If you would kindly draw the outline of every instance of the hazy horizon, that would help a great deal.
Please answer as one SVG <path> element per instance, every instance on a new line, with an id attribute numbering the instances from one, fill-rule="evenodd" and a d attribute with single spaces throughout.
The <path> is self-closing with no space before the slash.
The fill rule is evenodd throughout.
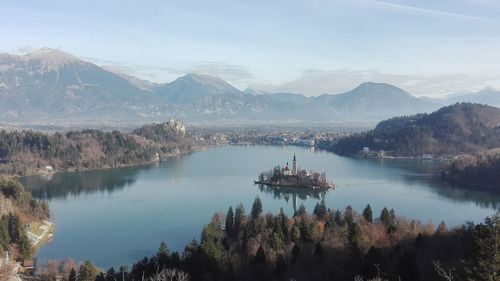
<path id="1" fill-rule="evenodd" d="M 311 97 L 314 96 L 319 96 L 325 94 L 333 95 L 342 94 L 350 91 L 364 83 L 381 83 L 392 84 L 386 81 L 368 80 L 363 81 L 359 81 L 359 84 L 355 84 L 350 88 L 346 88 L 337 92 L 326 91 L 322 93 L 312 95 L 308 95 L 307 93 L 295 91 L 294 90 L 286 91 L 280 90 L 279 85 L 255 86 L 250 85 L 246 88 L 239 88 L 231 83 L 230 81 L 226 81 L 234 87 L 241 91 L 252 90 L 270 94 L 287 92 L 289 93 L 303 95 Z M 164 84 L 173 82 L 179 78 L 188 75 L 196 74 L 209 76 L 224 79 L 224 78 L 213 74 L 201 72 L 193 72 L 179 73 L 179 75 L 172 80 L 166 81 L 159 81 L 151 80 L 146 77 L 142 77 L 124 69 L 111 65 L 101 65 L 97 62 L 95 62 L 90 59 L 82 57 L 76 57 L 79 59 L 96 64 L 98 66 L 108 71 L 138 78 L 153 83 Z M 431 95 L 431 96 L 426 95 L 418 96 L 416 97 L 436 99 L 437 100 L 474 92 L 477 91 L 490 89 L 497 90 L 496 88 L 490 86 L 486 86 L 482 88 L 470 89 L 459 92 L 450 93 L 445 95 L 436 97 Z M 13 52 L 13 54 L 22 56 L 46 50 L 47 49 L 61 51 L 67 53 L 66 51 L 58 48 L 42 47 L 43 48 Z M 395 84 L 393 85 L 406 91 L 404 87 Z M 349 78 L 346 75 L 345 79 Z M 410 91 L 409 93 L 413 95 Z"/>
<path id="2" fill-rule="evenodd" d="M 211 2 L 195 1 L 152 2 L 138 7 L 131 2 L 110 1 L 105 3 L 91 1 L 67 3 L 63 1 L 6 3 L 0 8 L 3 12 L 0 29 L 1 52 L 22 54 L 43 47 L 58 48 L 101 66 L 109 66 L 131 75 L 154 82 L 169 82 L 187 73 L 211 74 L 220 77 L 239 89 L 251 88 L 274 92 L 294 92 L 310 96 L 345 92 L 366 81 L 383 82 L 395 85 L 416 96 L 439 97 L 460 92 L 477 90 L 487 87 L 500 88 L 500 57 L 496 54 L 500 44 L 500 4 L 493 1 L 453 0 L 445 3 L 432 1 L 319 1 L 309 2 L 291 1 L 286 3 L 270 2 L 235 3 L 228 1 Z"/>

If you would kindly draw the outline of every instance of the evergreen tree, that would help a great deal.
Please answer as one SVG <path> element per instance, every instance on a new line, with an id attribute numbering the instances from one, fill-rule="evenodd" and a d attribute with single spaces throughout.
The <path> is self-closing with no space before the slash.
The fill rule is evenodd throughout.
<path id="1" fill-rule="evenodd" d="M 387 227 L 389 227 L 391 223 L 391 217 L 389 212 L 387 208 L 385 206 L 381 212 L 380 217 L 380 221 Z"/>
<path id="2" fill-rule="evenodd" d="M 297 213 L 298 216 L 301 216 L 306 213 L 306 209 L 304 205 L 303 204 L 302 202 L 301 205 L 300 205 L 298 210 Z"/>
<path id="3" fill-rule="evenodd" d="M 90 261 L 85 261 L 79 268 L 78 272 L 78 276 L 77 280 L 80 281 L 95 281 L 95 279 L 98 273 L 97 269 L 94 266 Z"/>
<path id="4" fill-rule="evenodd" d="M 168 256 L 169 254 L 169 249 L 166 243 L 165 242 L 161 242 L 160 246 L 157 253 L 157 257 L 162 256 Z"/>
<path id="5" fill-rule="evenodd" d="M 23 233 L 20 238 L 18 242 L 19 249 L 21 258 L 23 261 L 26 260 L 30 259 L 32 255 L 32 246 L 26 234 L 24 233 Z"/>
<path id="6" fill-rule="evenodd" d="M 280 213 L 278 217 L 281 230 L 282 231 L 285 238 L 287 239 L 289 238 L 289 234 L 287 224 L 288 218 L 284 212 L 283 208 L 280 208 Z"/>
<path id="7" fill-rule="evenodd" d="M 334 218 L 333 218 L 336 225 L 340 226 L 344 224 L 344 221 L 343 221 L 341 212 L 337 209 L 334 213 Z"/>
<path id="8" fill-rule="evenodd" d="M 302 241 L 306 242 L 310 242 L 312 239 L 312 234 L 310 225 L 305 220 L 301 220 L 300 225 L 300 235 L 302 239 Z"/>
<path id="9" fill-rule="evenodd" d="M 235 236 L 239 234 L 242 230 L 245 217 L 245 211 L 243 206 L 241 203 L 236 207 L 235 211 L 234 228 L 234 234 Z"/>
<path id="10" fill-rule="evenodd" d="M 323 219 L 326 213 L 326 207 L 324 199 L 323 199 L 318 203 L 316 204 L 314 209 L 313 214 L 317 216 L 318 218 Z"/>
<path id="11" fill-rule="evenodd" d="M 102 271 L 101 273 L 99 273 L 95 279 L 95 281 L 106 281 L 105 275 Z"/>
<path id="12" fill-rule="evenodd" d="M 226 217 L 225 223 L 225 227 L 227 234 L 231 237 L 233 237 L 234 229 L 234 218 L 232 206 L 230 206 L 227 212 Z"/>
<path id="13" fill-rule="evenodd" d="M 395 212 L 392 208 L 389 213 L 389 218 L 390 216 L 389 223 L 387 228 L 387 232 L 391 234 L 395 233 L 396 231 L 396 217 Z"/>
<path id="14" fill-rule="evenodd" d="M 390 217 L 390 223 L 394 225 L 395 225 L 396 221 L 396 217 L 394 209 L 391 208 L 390 213 L 389 211 Z"/>
<path id="15" fill-rule="evenodd" d="M 76 272 L 74 268 L 72 268 L 69 274 L 68 281 L 77 281 L 77 277 Z"/>
<path id="16" fill-rule="evenodd" d="M 349 225 L 353 224 L 354 222 L 354 215 L 352 207 L 349 205 L 348 205 L 345 210 L 344 215 L 344 221 Z"/>
<path id="17" fill-rule="evenodd" d="M 357 247 L 358 241 L 361 236 L 361 231 L 358 224 L 356 223 L 350 223 L 352 224 L 348 224 L 348 231 L 347 238 L 349 245 L 351 249 L 355 247 Z"/>
<path id="18" fill-rule="evenodd" d="M 284 238 L 283 234 L 281 230 L 277 231 L 272 234 L 271 244 L 272 248 L 276 251 L 282 250 L 284 248 L 285 244 Z"/>
<path id="19" fill-rule="evenodd" d="M 263 210 L 262 204 L 260 198 L 257 196 L 254 201 L 252 206 L 251 215 L 252 220 L 254 220 L 258 219 L 261 214 L 262 214 Z"/>
<path id="20" fill-rule="evenodd" d="M 218 216 L 215 215 L 212 220 L 212 222 L 205 227 L 202 232 L 201 241 L 201 248 L 204 254 L 211 259 L 213 259 L 217 264 L 222 264 L 224 256 L 224 247 L 222 243 L 222 231 L 220 227 L 220 222 Z"/>
<path id="21" fill-rule="evenodd" d="M 169 250 L 167 245 L 165 242 L 161 242 L 160 246 L 157 253 L 156 254 L 156 259 L 157 265 L 156 265 L 158 270 L 161 270 L 170 266 L 169 261 L 170 263 L 170 259 Z"/>
<path id="22" fill-rule="evenodd" d="M 467 280 L 482 281 L 495 281 L 500 279 L 500 213 L 497 213 L 491 217 L 486 218 L 484 223 L 477 225 L 474 230 L 474 250 L 472 255 L 466 265 L 466 270 Z"/>
<path id="23" fill-rule="evenodd" d="M 255 259 L 255 263 L 258 264 L 265 264 L 266 260 L 266 254 L 262 246 L 263 245 L 260 245 L 256 253 Z"/>
<path id="24" fill-rule="evenodd" d="M 367 205 L 363 211 L 363 216 L 366 221 L 370 223 L 373 223 L 373 215 L 372 210 L 370 204 L 367 204 Z"/>
<path id="25" fill-rule="evenodd" d="M 297 224 L 295 224 L 292 226 L 291 233 L 291 239 L 296 243 L 298 243 L 301 239 L 301 235 L 299 227 L 298 228 Z"/>
<path id="26" fill-rule="evenodd" d="M 439 225 L 436 231 L 438 233 L 446 233 L 447 231 L 447 227 L 445 222 L 443 220 Z"/>
<path id="27" fill-rule="evenodd" d="M 0 222 L 0 247 L 4 249 L 7 249 L 10 243 L 9 229 L 8 222 L 8 217 L 4 215 L 1 219 Z"/>
<path id="28" fill-rule="evenodd" d="M 115 281 L 116 277 L 115 275 L 116 273 L 114 267 L 111 267 L 106 273 L 106 281 Z M 75 273 L 75 279 L 76 277 L 76 271 Z M 71 277 L 71 273 L 70 271 L 70 275 Z M 74 269 L 71 270 L 74 271 Z M 74 280 L 76 281 L 76 279 Z M 70 281 L 69 279 L 68 281 Z"/>

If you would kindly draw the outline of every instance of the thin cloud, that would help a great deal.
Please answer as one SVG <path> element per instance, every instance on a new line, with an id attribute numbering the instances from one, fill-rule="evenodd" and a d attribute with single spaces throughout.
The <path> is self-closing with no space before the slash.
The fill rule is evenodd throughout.
<path id="1" fill-rule="evenodd" d="M 500 80 L 497 75 L 491 74 L 476 74 L 472 75 L 460 73 L 456 73 L 444 75 L 421 75 L 385 73 L 375 69 L 371 70 L 355 70 L 343 69 L 328 71 L 315 69 L 311 69 L 303 72 L 301 77 L 292 81 L 276 85 L 270 84 L 257 84 L 251 85 L 251 88 L 271 92 L 284 92 L 301 93 L 310 96 L 315 96 L 323 94 L 339 94 L 350 90 L 364 82 L 382 82 L 391 84 L 401 88 L 416 96 L 423 96 L 437 98 L 450 94 L 461 92 L 478 90 L 490 86 L 500 89 Z"/>
<path id="2" fill-rule="evenodd" d="M 27 45 L 28 46 L 21 46 L 11 50 L 8 52 L 11 53 L 21 55 L 29 53 L 35 51 L 37 49 L 36 47 Z"/>
<path id="3" fill-rule="evenodd" d="M 254 78 L 253 74 L 244 67 L 240 65 L 236 65 L 223 63 L 213 62 L 203 62 L 193 67 L 190 72 L 213 75 L 218 76 L 226 80 L 234 82 L 237 81 L 239 82 L 244 81 L 249 81 Z"/>
<path id="4" fill-rule="evenodd" d="M 449 12 L 445 11 L 430 9 L 398 4 L 383 1 L 373 0 L 365 0 L 364 2 L 383 7 L 392 9 L 401 10 L 409 12 L 427 15 L 438 16 L 443 16 L 455 18 L 459 19 L 468 20 L 478 21 L 492 23 L 500 23 L 500 21 L 494 19 L 463 14 Z"/>
<path id="5" fill-rule="evenodd" d="M 240 87 L 252 82 L 255 76 L 244 66 L 217 62 L 202 62 L 189 67 L 181 68 L 152 65 L 138 65 L 123 63 L 111 60 L 107 60 L 91 57 L 85 57 L 84 59 L 106 68 L 112 70 L 128 75 L 135 76 L 141 79 L 143 79 L 158 83 L 163 83 L 172 81 L 181 76 L 190 73 L 206 74 L 219 77 L 230 83 L 234 83 Z"/>

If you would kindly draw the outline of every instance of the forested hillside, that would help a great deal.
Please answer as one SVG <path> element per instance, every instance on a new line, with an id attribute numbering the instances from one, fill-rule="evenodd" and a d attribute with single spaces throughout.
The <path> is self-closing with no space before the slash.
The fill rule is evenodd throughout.
<path id="1" fill-rule="evenodd" d="M 75 170 L 114 167 L 151 162 L 155 160 L 182 153 L 191 151 L 201 144 L 185 133 L 185 129 L 180 122 L 173 120 L 166 123 L 149 125 L 142 127 L 131 133 L 126 133 L 118 131 L 106 132 L 98 130 L 92 130 L 72 131 L 64 133 L 47 134 L 33 131 L 0 131 L 0 174 L 25 175 L 40 172 L 50 165 L 56 170 Z"/>
<path id="2" fill-rule="evenodd" d="M 48 218 L 49 214 L 48 205 L 44 202 L 34 199 L 29 192 L 25 191 L 23 187 L 18 182 L 6 178 L 0 177 L 0 254 L 8 250 L 14 259 L 24 260 L 32 257 L 33 251 L 31 242 L 26 235 L 25 225 Z"/>
<path id="3" fill-rule="evenodd" d="M 412 221 L 396 216 L 394 211 L 384 208 L 379 216 L 375 215 L 369 205 L 359 215 L 349 206 L 343 211 L 331 210 L 322 202 L 317 204 L 312 215 L 302 206 L 294 217 L 289 217 L 282 211 L 276 215 L 264 214 L 261 200 L 257 197 L 248 216 L 240 204 L 234 210 L 230 207 L 225 218 L 217 214 L 204 228 L 199 242 L 195 241 L 186 246 L 182 254 L 176 252 L 170 253 L 166 244 L 162 243 L 156 255 L 145 257 L 130 267 L 111 268 L 101 273 L 87 261 L 79 267 L 62 272 L 63 280 L 71 280 L 69 277 L 90 276 L 89 280 L 101 281 L 106 280 L 268 280 L 393 280 L 415 281 L 464 280 L 493 280 L 500 267 L 498 257 L 499 242 L 496 238 L 500 230 L 500 216 L 497 214 L 478 225 L 469 224 L 449 231 L 443 222 L 435 229 L 433 225 Z M 46 270 L 46 278 L 57 275 L 56 271 Z M 68 268 L 52 264 L 52 269 Z"/>
<path id="4" fill-rule="evenodd" d="M 448 155 L 454 155 L 462 153 L 470 153 L 500 147 L 500 109 L 490 106 L 467 103 L 462 103 L 442 108 L 430 114 L 423 114 L 393 118 L 379 123 L 374 130 L 357 134 L 340 140 L 329 148 L 342 155 L 350 155 L 358 153 L 363 147 L 367 147 L 371 150 L 381 150 L 393 152 L 396 156 L 419 156 L 423 154 Z"/>
<path id="5" fill-rule="evenodd" d="M 497 192 L 500 191 L 500 150 L 497 149 L 483 153 L 462 156 L 454 160 L 446 166 L 444 176 L 449 180 L 465 184 L 473 185 L 490 189 Z"/>

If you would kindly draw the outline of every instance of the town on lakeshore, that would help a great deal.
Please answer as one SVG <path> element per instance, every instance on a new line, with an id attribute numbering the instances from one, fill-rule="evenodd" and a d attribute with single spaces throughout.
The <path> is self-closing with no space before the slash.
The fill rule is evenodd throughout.
<path id="1" fill-rule="evenodd" d="M 321 173 L 313 171 L 303 170 L 299 170 L 297 164 L 296 155 L 294 154 L 292 163 L 292 167 L 290 170 L 288 163 L 288 161 L 284 167 L 277 166 L 267 172 L 263 172 L 259 175 L 259 179 L 254 183 L 257 184 L 279 187 L 295 187 L 302 188 L 325 189 L 329 189 L 334 187 L 334 184 L 327 181 L 325 173 Z"/>

